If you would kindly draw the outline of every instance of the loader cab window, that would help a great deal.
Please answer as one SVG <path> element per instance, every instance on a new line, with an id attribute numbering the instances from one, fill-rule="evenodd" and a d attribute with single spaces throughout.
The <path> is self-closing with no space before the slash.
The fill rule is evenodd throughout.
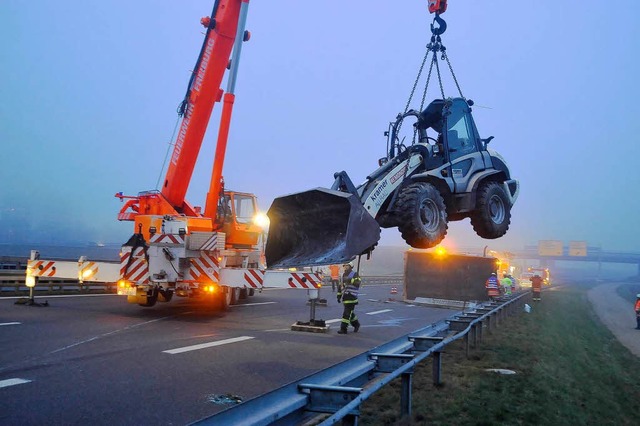
<path id="1" fill-rule="evenodd" d="M 238 223 L 252 223 L 254 217 L 256 213 L 255 204 L 255 198 L 251 196 L 239 194 L 233 194 L 233 207 L 235 218 Z"/>
<path id="2" fill-rule="evenodd" d="M 450 162 L 460 157 L 478 151 L 477 147 L 475 133 L 472 121 L 470 115 L 470 109 L 463 99 L 454 99 L 452 104 L 448 109 L 448 114 L 446 118 L 446 139 Z"/>

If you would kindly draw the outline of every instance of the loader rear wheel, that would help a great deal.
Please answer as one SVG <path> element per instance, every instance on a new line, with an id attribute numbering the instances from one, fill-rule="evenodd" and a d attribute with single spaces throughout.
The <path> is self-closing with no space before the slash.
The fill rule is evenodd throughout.
<path id="1" fill-rule="evenodd" d="M 404 240 L 414 248 L 430 248 L 435 246 L 443 240 L 448 229 L 446 208 L 441 194 L 432 184 L 424 182 L 418 182 L 409 185 L 403 189 L 398 198 L 396 208 L 399 221 L 398 228 Z"/>
<path id="2" fill-rule="evenodd" d="M 471 223 L 476 233 L 481 237 L 487 239 L 495 239 L 501 237 L 506 234 L 510 224 L 511 212 L 511 204 L 503 186 L 497 182 L 487 182 L 480 187 L 477 193 L 477 201 L 476 208 L 471 215 Z"/>

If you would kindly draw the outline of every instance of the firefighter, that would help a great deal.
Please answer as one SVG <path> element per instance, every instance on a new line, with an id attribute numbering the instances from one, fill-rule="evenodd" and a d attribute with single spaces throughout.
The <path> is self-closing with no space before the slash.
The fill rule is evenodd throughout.
<path id="1" fill-rule="evenodd" d="M 492 272 L 489 278 L 486 280 L 485 285 L 489 299 L 494 300 L 500 296 L 500 292 L 498 279 L 496 273 Z"/>
<path id="2" fill-rule="evenodd" d="M 361 280 L 357 272 L 353 270 L 353 263 L 347 263 L 343 265 L 344 272 L 342 278 L 342 284 L 337 294 L 337 299 L 338 303 L 343 303 L 344 308 L 340 328 L 337 334 L 347 334 L 348 326 L 352 325 L 356 334 L 359 330 L 360 324 L 355 313 L 355 307 L 358 303 L 358 296 Z"/>
<path id="3" fill-rule="evenodd" d="M 637 294 L 636 299 L 637 297 L 634 308 L 635 309 L 637 325 L 635 329 L 640 330 L 640 294 Z"/>
<path id="4" fill-rule="evenodd" d="M 502 279 L 500 282 L 504 290 L 505 295 L 510 296 L 512 293 L 512 282 L 507 275 L 508 274 L 504 274 Z"/>
<path id="5" fill-rule="evenodd" d="M 530 277 L 530 280 L 532 284 L 532 288 L 533 300 L 536 301 L 541 301 L 541 292 L 543 280 L 537 273 L 533 275 L 535 276 Z"/>
<path id="6" fill-rule="evenodd" d="M 331 284 L 332 286 L 332 292 L 335 292 L 337 287 L 339 291 L 340 289 L 340 266 L 338 265 L 330 265 L 329 267 Z"/>

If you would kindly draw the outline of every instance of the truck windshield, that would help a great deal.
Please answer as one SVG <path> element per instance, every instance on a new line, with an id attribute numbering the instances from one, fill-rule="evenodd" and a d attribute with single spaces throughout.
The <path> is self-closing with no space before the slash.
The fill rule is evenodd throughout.
<path id="1" fill-rule="evenodd" d="M 464 100 L 460 99 L 455 99 L 449 109 L 450 114 L 447 118 L 447 142 L 452 158 L 456 158 L 470 153 L 476 151 L 476 143 L 474 135 L 473 126 L 469 114 L 469 108 Z"/>
<path id="2" fill-rule="evenodd" d="M 251 223 L 255 215 L 255 209 L 254 198 L 250 196 L 235 194 L 233 198 L 234 200 L 234 211 L 237 223 Z"/>

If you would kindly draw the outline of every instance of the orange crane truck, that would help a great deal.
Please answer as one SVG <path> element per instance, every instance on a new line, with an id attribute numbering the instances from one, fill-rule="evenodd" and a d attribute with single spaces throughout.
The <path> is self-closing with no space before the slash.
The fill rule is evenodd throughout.
<path id="1" fill-rule="evenodd" d="M 210 301 L 211 305 L 223 309 L 263 287 L 299 288 L 314 291 L 322 284 L 319 273 L 291 271 L 266 271 L 264 263 L 264 232 L 254 194 L 225 190 L 222 173 L 235 96 L 235 87 L 243 42 L 249 40 L 251 34 L 244 29 L 250 0 L 216 0 L 210 17 L 201 18 L 201 23 L 206 29 L 205 38 L 184 99 L 179 109 L 182 118 L 161 190 L 146 191 L 134 196 L 115 194 L 124 203 L 118 215 L 118 221 L 134 221 L 134 234 L 121 248 L 119 274 L 101 272 L 100 280 L 117 282 L 118 295 L 126 295 L 128 302 L 147 307 L 171 300 L 174 296 L 198 298 Z M 222 108 L 214 160 L 204 210 L 189 203 L 185 198 L 214 105 L 222 100 Z M 42 260 L 33 254 L 27 269 L 27 278 L 32 280 L 41 276 L 68 278 L 65 274 L 80 277 L 87 281 L 95 280 L 100 271 L 113 270 L 113 265 L 91 262 L 95 273 L 84 273 L 88 266 L 81 262 L 55 262 Z M 228 70 L 226 92 L 220 87 Z"/>

